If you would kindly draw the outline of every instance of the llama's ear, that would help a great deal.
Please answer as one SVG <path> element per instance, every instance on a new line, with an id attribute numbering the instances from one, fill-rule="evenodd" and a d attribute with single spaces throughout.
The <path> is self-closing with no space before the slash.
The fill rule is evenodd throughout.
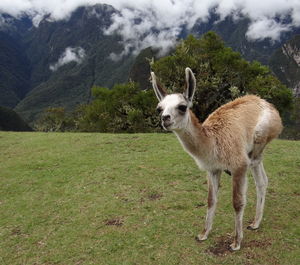
<path id="1" fill-rule="evenodd" d="M 193 98 L 195 92 L 196 84 L 196 80 L 194 75 L 191 69 L 190 68 L 186 68 L 185 70 L 186 86 L 185 91 L 183 93 L 184 96 L 189 102 L 191 106 Z"/>
<path id="2" fill-rule="evenodd" d="M 167 95 L 166 91 L 162 85 L 158 82 L 154 73 L 155 72 L 151 72 L 151 79 L 153 88 L 156 95 L 159 101 L 160 101 Z"/>

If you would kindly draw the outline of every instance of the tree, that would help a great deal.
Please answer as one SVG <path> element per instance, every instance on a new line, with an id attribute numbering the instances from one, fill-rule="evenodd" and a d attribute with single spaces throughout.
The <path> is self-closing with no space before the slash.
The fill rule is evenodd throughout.
<path id="1" fill-rule="evenodd" d="M 164 57 L 151 64 L 151 68 L 162 81 L 170 92 L 182 92 L 184 84 L 184 69 L 189 66 L 195 74 L 197 81 L 193 110 L 198 118 L 202 121 L 213 111 L 223 104 L 235 98 L 248 93 L 252 94 L 256 94 L 266 99 L 275 105 L 281 113 L 290 108 L 292 104 L 292 92 L 275 77 L 271 73 L 269 69 L 256 61 L 252 62 L 248 62 L 242 58 L 240 54 L 225 46 L 221 38 L 215 32 L 208 32 L 198 39 L 191 35 L 177 46 L 175 52 L 169 56 Z"/>
<path id="2" fill-rule="evenodd" d="M 50 107 L 45 110 L 41 117 L 37 122 L 35 126 L 38 131 L 52 132 L 65 131 L 71 131 L 76 130 L 76 128 L 73 117 L 71 115 L 66 112 L 65 108 L 61 107 Z"/>
<path id="3" fill-rule="evenodd" d="M 82 107 L 79 117 L 79 130 L 86 131 L 115 132 L 147 132 L 156 130 L 158 121 L 158 118 L 155 114 L 155 110 L 156 100 L 152 91 L 153 90 L 140 90 L 137 84 L 132 82 L 124 84 L 116 84 L 111 90 L 104 87 L 93 87 L 92 92 L 94 99 L 91 103 Z"/>

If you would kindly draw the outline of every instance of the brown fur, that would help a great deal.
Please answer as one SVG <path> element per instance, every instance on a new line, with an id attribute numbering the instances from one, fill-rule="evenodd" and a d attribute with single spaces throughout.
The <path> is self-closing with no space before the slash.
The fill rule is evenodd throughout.
<path id="1" fill-rule="evenodd" d="M 211 208 L 213 204 L 213 194 L 212 187 L 209 183 L 208 187 L 209 185 L 208 190 L 208 208 Z"/>
<path id="2" fill-rule="evenodd" d="M 282 129 L 281 120 L 277 111 L 273 106 L 255 95 L 249 95 L 237 99 L 222 106 L 208 116 L 202 125 L 191 110 L 190 113 L 191 121 L 197 133 L 199 142 L 201 142 L 201 149 L 204 149 L 207 144 L 211 144 L 213 140 L 219 159 L 229 171 L 233 171 L 242 164 L 244 164 L 248 158 L 248 154 L 245 151 L 245 145 L 257 143 L 264 146 L 279 135 Z M 272 113 L 270 124 L 270 127 L 265 134 L 256 136 L 254 135 L 256 126 L 261 112 L 264 106 L 263 104 L 267 105 Z M 192 153 L 199 153 L 199 150 L 193 150 L 198 148 L 197 144 L 190 147 Z"/>
<path id="3" fill-rule="evenodd" d="M 234 172 L 233 177 L 233 201 L 233 206 L 236 212 L 239 212 L 244 207 L 243 190 L 243 185 L 245 181 L 245 174 L 247 170 L 247 166 L 243 166 L 236 171 Z"/>

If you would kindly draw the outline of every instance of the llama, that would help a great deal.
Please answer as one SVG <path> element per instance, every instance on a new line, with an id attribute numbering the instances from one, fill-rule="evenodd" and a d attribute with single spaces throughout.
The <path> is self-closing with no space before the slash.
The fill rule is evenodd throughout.
<path id="1" fill-rule="evenodd" d="M 268 179 L 264 169 L 262 158 L 263 150 L 268 143 L 279 135 L 282 130 L 282 123 L 278 112 L 271 104 L 255 95 L 247 95 L 234 100 L 220 107 L 212 113 L 208 117 L 203 123 L 199 122 L 194 113 L 190 110 L 196 86 L 196 79 L 190 68 L 185 68 L 185 75 L 186 87 L 183 94 L 167 94 L 165 89 L 157 82 L 155 74 L 151 71 L 152 86 L 159 101 L 157 109 L 161 116 L 162 127 L 166 130 L 174 132 L 185 150 L 195 161 L 199 168 L 207 171 L 208 193 L 208 207 L 203 232 L 197 236 L 197 240 L 202 241 L 206 239 L 211 230 L 216 207 L 220 178 L 222 171 L 228 172 L 232 177 L 232 199 L 235 212 L 235 234 L 233 242 L 230 246 L 231 250 L 239 250 L 243 236 L 243 215 L 246 202 L 247 179 L 246 174 L 249 167 L 255 180 L 257 193 L 256 212 L 254 220 L 247 228 L 251 230 L 258 229 L 262 219 Z"/>

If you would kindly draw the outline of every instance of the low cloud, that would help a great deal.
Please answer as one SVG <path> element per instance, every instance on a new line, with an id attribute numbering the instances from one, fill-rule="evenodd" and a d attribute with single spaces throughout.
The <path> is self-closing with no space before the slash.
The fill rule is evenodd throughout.
<path id="1" fill-rule="evenodd" d="M 179 36 L 184 29 L 191 29 L 195 24 L 199 18 L 206 20 L 209 16 L 209 6 L 197 14 L 196 1 L 187 0 L 183 1 L 160 1 L 155 0 L 151 1 L 140 1 L 138 5 L 131 1 L 127 1 L 127 5 L 122 6 L 119 13 L 115 13 L 112 17 L 113 24 L 109 28 L 105 30 L 105 34 L 110 35 L 116 33 L 121 35 L 124 48 L 121 54 L 111 54 L 110 56 L 112 60 L 117 60 L 130 53 L 137 54 L 142 50 L 150 46 L 159 50 L 161 55 L 163 55 L 173 48 Z"/>
<path id="2" fill-rule="evenodd" d="M 60 57 L 56 63 L 50 65 L 50 67 L 49 67 L 51 71 L 55 71 L 60 67 L 73 61 L 79 64 L 82 62 L 85 56 L 85 50 L 80 47 L 73 48 L 71 47 L 67 47 Z"/>
<path id="3" fill-rule="evenodd" d="M 119 34 L 122 38 L 124 49 L 121 54 L 112 54 L 111 58 L 116 60 L 129 53 L 137 53 L 145 47 L 152 46 L 161 50 L 161 54 L 165 52 L 173 46 L 183 30 L 189 30 L 199 21 L 207 21 L 213 12 L 219 16 L 221 21 L 230 16 L 237 20 L 244 17 L 248 18 L 250 22 L 246 37 L 251 41 L 266 39 L 273 41 L 279 40 L 282 34 L 293 29 L 300 26 L 300 0 L 183 0 L 97 0 L 0 0 L 0 13 L 7 13 L 18 18 L 24 14 L 24 13 L 31 16 L 36 27 L 46 14 L 49 20 L 55 20 L 68 19 L 70 15 L 77 7 L 86 5 L 90 6 L 98 3 L 111 5 L 116 8 L 119 12 L 114 14 L 112 18 L 112 25 L 104 31 L 107 34 Z"/>
<path id="4" fill-rule="evenodd" d="M 221 21 L 228 17 L 233 17 L 235 21 L 246 17 L 250 21 L 246 36 L 249 41 L 268 39 L 272 42 L 279 40 L 282 34 L 293 29 L 300 26 L 300 0 L 294 0 L 204 0 L 200 1 L 194 0 L 173 0 L 167 1 L 155 0 L 151 1 L 145 0 L 140 0 L 139 2 L 127 0 L 125 5 L 120 4 L 125 1 L 118 1 L 120 11 L 112 16 L 113 24 L 104 32 L 109 35 L 115 33 L 119 34 L 122 38 L 123 50 L 120 54 L 110 54 L 111 59 L 118 60 L 124 56 L 133 52 L 136 54 L 143 49 L 150 46 L 159 49 L 162 55 L 170 50 L 176 43 L 183 30 L 189 31 L 199 21 L 206 22 L 213 12 L 219 16 Z"/>
<path id="5" fill-rule="evenodd" d="M 250 25 L 246 34 L 247 37 L 250 41 L 261 40 L 268 38 L 273 42 L 279 39 L 280 39 L 281 34 L 284 32 L 290 31 L 291 29 L 291 25 L 287 25 L 279 23 L 272 19 L 268 20 L 267 19 L 265 20 L 259 20 L 254 22 Z"/>

